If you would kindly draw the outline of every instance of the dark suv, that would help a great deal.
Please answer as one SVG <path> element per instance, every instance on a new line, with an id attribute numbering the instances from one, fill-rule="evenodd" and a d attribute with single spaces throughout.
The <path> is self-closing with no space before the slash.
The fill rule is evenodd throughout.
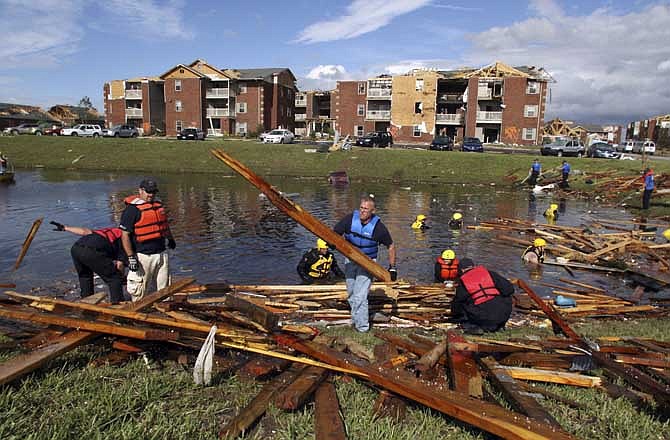
<path id="1" fill-rule="evenodd" d="M 444 135 L 446 136 L 438 136 L 434 138 L 430 145 L 430 150 L 445 151 L 452 151 L 454 145 L 453 141 L 451 137 Z"/>
<path id="2" fill-rule="evenodd" d="M 365 136 L 358 137 L 356 140 L 356 145 L 359 146 L 376 148 L 379 147 L 391 147 L 393 143 L 392 137 L 390 133 L 381 131 L 367 133 Z"/>
<path id="3" fill-rule="evenodd" d="M 199 128 L 186 128 L 180 131 L 177 136 L 177 140 L 205 140 L 206 135 L 205 135 L 204 131 Z"/>

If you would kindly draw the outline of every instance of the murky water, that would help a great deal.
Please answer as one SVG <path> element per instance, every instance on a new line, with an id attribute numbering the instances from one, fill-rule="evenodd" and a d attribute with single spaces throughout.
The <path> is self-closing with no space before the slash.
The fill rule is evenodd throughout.
<path id="1" fill-rule="evenodd" d="M 375 193 L 378 213 L 391 232 L 398 249 L 398 270 L 402 278 L 421 283 L 432 282 L 434 258 L 447 248 L 453 248 L 459 257 L 467 256 L 509 277 L 530 278 L 530 269 L 520 262 L 520 249 L 493 241 L 496 233 L 467 230 L 451 231 L 446 225 L 454 210 L 463 211 L 465 223 L 470 225 L 499 216 L 527 218 L 543 222 L 542 211 L 553 201 L 549 195 L 531 202 L 527 193 L 488 185 L 445 185 L 405 187 L 388 184 L 353 184 L 339 189 L 323 181 L 274 178 L 269 181 L 330 227 L 358 205 L 358 197 L 364 193 Z M 171 254 L 172 275 L 193 276 L 200 282 L 227 281 L 237 283 L 300 283 L 295 268 L 304 251 L 313 246 L 316 237 L 275 208 L 248 183 L 242 179 L 210 175 L 177 174 L 155 176 L 159 183 L 161 196 L 167 207 L 178 246 Z M 62 290 L 64 285 L 75 287 L 77 282 L 68 250 L 77 238 L 72 234 L 52 231 L 49 221 L 95 228 L 118 224 L 125 196 L 131 194 L 144 176 L 54 171 L 17 172 L 16 185 L 0 185 L 0 282 L 14 282 L 22 292 L 36 286 Z M 593 215 L 598 217 L 626 219 L 630 216 L 621 210 L 602 209 L 580 200 L 561 201 L 562 213 L 558 224 L 579 225 Z M 38 217 L 44 217 L 44 222 L 19 270 L 10 272 L 31 223 Z M 578 280 L 616 289 L 621 286 L 621 280 L 576 270 Z M 429 217 L 432 228 L 416 234 L 409 226 L 420 212 Z M 542 279 L 551 282 L 569 275 L 561 268 L 545 266 L 542 271 Z M 381 263 L 386 266 L 386 254 L 382 251 Z M 543 293 L 547 288 L 538 287 Z"/>

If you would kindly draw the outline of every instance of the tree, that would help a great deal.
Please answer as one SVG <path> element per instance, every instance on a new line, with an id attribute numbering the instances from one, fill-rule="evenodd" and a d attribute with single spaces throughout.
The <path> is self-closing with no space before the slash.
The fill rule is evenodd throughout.
<path id="1" fill-rule="evenodd" d="M 93 107 L 91 100 L 88 96 L 84 96 L 84 97 L 80 99 L 78 106 L 83 107 L 90 109 L 94 108 Z"/>

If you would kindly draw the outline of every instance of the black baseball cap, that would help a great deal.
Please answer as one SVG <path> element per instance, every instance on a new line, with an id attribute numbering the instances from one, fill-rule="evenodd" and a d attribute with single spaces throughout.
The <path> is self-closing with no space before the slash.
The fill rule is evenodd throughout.
<path id="1" fill-rule="evenodd" d="M 463 258 L 463 259 L 459 261 L 458 268 L 459 271 L 462 272 L 470 268 L 474 267 L 474 263 L 472 259 L 468 258 Z"/>
<path id="2" fill-rule="evenodd" d="M 143 189 L 148 193 L 157 193 L 158 191 L 158 187 L 156 182 L 152 179 L 145 179 L 140 183 L 139 188 Z"/>

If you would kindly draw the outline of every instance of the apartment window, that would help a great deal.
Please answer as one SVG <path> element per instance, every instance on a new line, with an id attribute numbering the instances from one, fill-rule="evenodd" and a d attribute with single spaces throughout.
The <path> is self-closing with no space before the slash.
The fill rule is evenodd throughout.
<path id="1" fill-rule="evenodd" d="M 237 105 L 237 113 L 247 113 L 247 103 L 245 102 L 238 102 Z"/>
<path id="2" fill-rule="evenodd" d="M 365 105 L 363 104 L 358 104 L 357 109 L 357 115 L 360 116 L 364 116 L 365 114 Z"/>
<path id="3" fill-rule="evenodd" d="M 237 134 L 243 136 L 247 134 L 247 124 L 246 122 L 244 123 L 237 123 L 236 126 L 236 130 Z"/>
<path id="4" fill-rule="evenodd" d="M 355 131 L 355 135 L 359 137 L 364 135 L 364 127 L 362 126 L 356 126 L 354 127 Z"/>
<path id="5" fill-rule="evenodd" d="M 182 85 L 181 80 L 175 80 L 175 90 L 176 92 L 180 92 L 182 89 Z"/>
<path id="6" fill-rule="evenodd" d="M 423 109 L 423 103 L 421 102 L 415 102 L 414 110 L 415 114 L 421 114 Z"/>
<path id="7" fill-rule="evenodd" d="M 176 129 L 177 133 L 181 132 L 182 130 L 182 122 L 181 120 L 177 120 L 176 123 Z"/>
<path id="8" fill-rule="evenodd" d="M 366 84 L 363 82 L 359 82 L 358 85 L 358 94 L 361 95 L 365 95 L 366 93 Z"/>
<path id="9" fill-rule="evenodd" d="M 175 103 L 175 111 L 177 112 L 181 112 L 182 110 L 182 102 L 180 100 L 176 100 Z"/>
<path id="10" fill-rule="evenodd" d="M 413 128 L 413 137 L 420 137 L 422 133 L 420 125 L 414 125 Z"/>
<path id="11" fill-rule="evenodd" d="M 247 93 L 247 85 L 245 84 L 239 86 L 239 93 L 242 94 Z"/>
<path id="12" fill-rule="evenodd" d="M 537 82 L 535 81 L 529 81 L 528 80 L 526 93 L 529 94 L 535 94 L 539 93 L 539 87 Z"/>
<path id="13" fill-rule="evenodd" d="M 536 105 L 525 105 L 524 108 L 524 116 L 527 117 L 536 117 L 537 115 L 538 106 Z"/>
<path id="14" fill-rule="evenodd" d="M 424 85 L 424 80 L 422 79 L 416 79 L 415 86 L 415 90 L 418 91 L 423 91 Z"/>
<path id="15" fill-rule="evenodd" d="M 522 136 L 523 140 L 534 141 L 536 138 L 536 129 L 534 128 L 523 128 L 522 132 Z"/>

